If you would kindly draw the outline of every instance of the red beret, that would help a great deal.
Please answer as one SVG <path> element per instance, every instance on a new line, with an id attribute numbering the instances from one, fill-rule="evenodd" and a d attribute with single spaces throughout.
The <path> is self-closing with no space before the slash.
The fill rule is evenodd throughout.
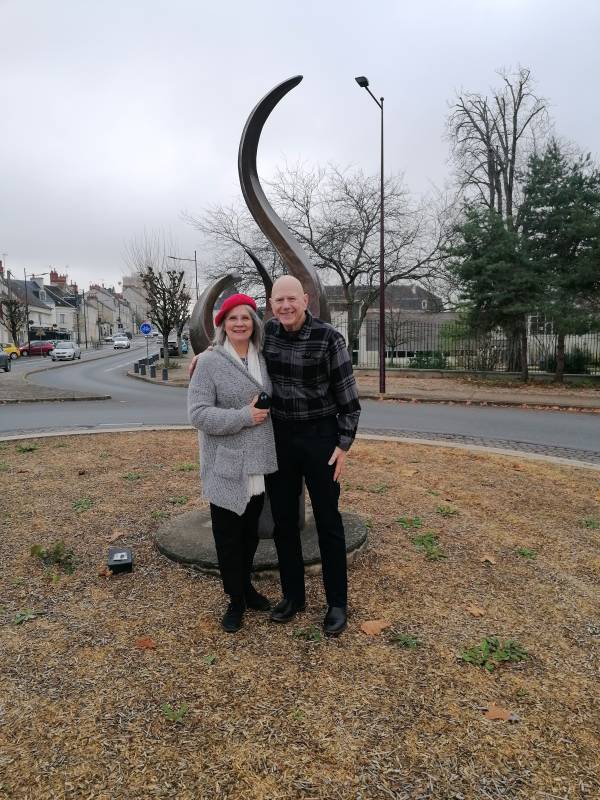
<path id="1" fill-rule="evenodd" d="M 220 325 L 228 311 L 237 306 L 242 305 L 246 305 L 251 307 L 255 312 L 257 308 L 255 300 L 246 294 L 238 293 L 227 298 L 223 303 L 216 316 L 214 321 L 216 326 Z"/>

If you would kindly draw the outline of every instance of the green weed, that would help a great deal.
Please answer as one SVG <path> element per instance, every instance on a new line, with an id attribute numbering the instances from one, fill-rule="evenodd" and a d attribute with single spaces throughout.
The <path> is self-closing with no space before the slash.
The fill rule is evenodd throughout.
<path id="1" fill-rule="evenodd" d="M 389 642 L 396 644 L 402 648 L 413 650 L 420 646 L 421 642 L 415 637 L 409 634 L 399 633 L 393 633 L 389 638 Z"/>
<path id="2" fill-rule="evenodd" d="M 441 560 L 446 558 L 445 554 L 441 549 L 437 537 L 434 532 L 429 531 L 417 536 L 412 539 L 413 543 L 418 551 L 424 552 L 427 559 L 430 560 Z"/>
<path id="3" fill-rule="evenodd" d="M 537 555 L 536 551 L 526 547 L 521 547 L 516 550 L 516 554 L 520 556 L 525 559 L 532 560 L 536 559 Z"/>
<path id="4" fill-rule="evenodd" d="M 0 472 L 7 472 L 10 468 L 8 464 L 3 462 L 0 462 Z"/>
<path id="5" fill-rule="evenodd" d="M 217 656 L 214 654 L 208 654 L 202 658 L 203 663 L 209 666 L 213 665 L 217 660 Z"/>
<path id="6" fill-rule="evenodd" d="M 19 453 L 28 453 L 36 451 L 39 447 L 39 445 L 32 443 L 26 443 L 21 445 L 16 445 L 16 451 Z"/>
<path id="7" fill-rule="evenodd" d="M 171 514 L 167 511 L 157 510 L 153 510 L 150 515 L 152 519 L 158 520 L 165 519 L 169 518 Z"/>
<path id="8" fill-rule="evenodd" d="M 93 506 L 93 501 L 88 498 L 82 498 L 72 502 L 72 509 L 78 513 L 89 510 Z"/>
<path id="9" fill-rule="evenodd" d="M 597 518 L 593 517 L 583 519 L 583 527 L 587 529 L 597 530 L 600 529 L 600 522 Z"/>
<path id="10" fill-rule="evenodd" d="M 458 510 L 452 508 L 448 506 L 438 506 L 435 512 L 444 517 L 450 517 L 454 516 L 458 514 Z"/>
<path id="11" fill-rule="evenodd" d="M 29 608 L 22 611 L 17 612 L 13 620 L 13 625 L 19 625 L 34 619 L 39 615 L 32 609 Z"/>
<path id="12" fill-rule="evenodd" d="M 168 502 L 173 505 L 183 505 L 187 503 L 189 498 L 186 496 L 172 496 L 168 498 Z"/>
<path id="13" fill-rule="evenodd" d="M 180 472 L 187 472 L 196 471 L 198 468 L 198 464 L 194 463 L 182 463 L 175 466 L 173 470 Z"/>
<path id="14" fill-rule="evenodd" d="M 502 663 L 509 662 L 517 663 L 524 660 L 528 657 L 528 653 L 520 644 L 513 640 L 509 639 L 502 641 L 496 636 L 492 636 L 484 638 L 480 643 L 463 651 L 459 659 L 467 663 L 482 667 L 489 672 L 491 672 Z"/>
<path id="15" fill-rule="evenodd" d="M 128 472 L 122 476 L 123 479 L 129 481 L 135 481 L 140 480 L 144 477 L 141 474 L 133 472 Z"/>
<path id="16" fill-rule="evenodd" d="M 309 627 L 301 629 L 297 629 L 293 634 L 295 638 L 306 640 L 304 641 L 318 642 L 322 641 L 322 633 L 320 629 L 314 625 L 309 626 Z"/>
<path id="17" fill-rule="evenodd" d="M 176 708 L 167 703 L 161 704 L 161 710 L 163 714 L 170 722 L 177 723 L 181 723 L 189 710 L 189 706 L 185 703 Z"/>
<path id="18" fill-rule="evenodd" d="M 413 528 L 422 528 L 422 518 L 418 517 L 410 517 L 404 516 L 397 518 L 396 522 L 400 524 L 404 529 Z"/>
<path id="19" fill-rule="evenodd" d="M 47 550 L 40 545 L 33 545 L 30 551 L 30 555 L 40 559 L 46 568 L 55 567 L 61 568 L 67 574 L 72 574 L 75 570 L 75 559 L 74 552 L 70 549 L 66 549 L 63 541 L 59 541 L 54 544 Z"/>

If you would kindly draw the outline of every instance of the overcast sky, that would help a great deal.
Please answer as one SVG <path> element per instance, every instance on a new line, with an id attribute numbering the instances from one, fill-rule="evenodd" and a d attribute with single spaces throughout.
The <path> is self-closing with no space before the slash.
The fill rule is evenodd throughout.
<path id="1" fill-rule="evenodd" d="M 408 186 L 418 194 L 449 177 L 443 126 L 449 103 L 459 88 L 483 92 L 497 83 L 495 70 L 503 66 L 530 66 L 540 93 L 549 99 L 556 132 L 600 156 L 600 107 L 598 102 L 600 10 L 599 0 L 312 0 L 222 0 L 215 2 L 196 0 L 0 0 L 0 255 L 15 272 L 59 269 L 86 288 L 91 280 L 115 285 L 124 274 L 123 243 L 151 228 L 170 231 L 182 256 L 202 247 L 198 234 L 180 219 L 181 211 L 197 212 L 210 203 L 230 202 L 240 196 L 236 153 L 242 128 L 252 107 L 272 86 L 297 73 L 305 80 L 280 103 L 265 127 L 259 152 L 259 171 L 267 177 L 283 160 L 354 165 L 374 174 L 378 171 L 378 109 L 353 76 L 368 75 L 374 94 L 386 96 L 386 171 L 404 172 Z"/>

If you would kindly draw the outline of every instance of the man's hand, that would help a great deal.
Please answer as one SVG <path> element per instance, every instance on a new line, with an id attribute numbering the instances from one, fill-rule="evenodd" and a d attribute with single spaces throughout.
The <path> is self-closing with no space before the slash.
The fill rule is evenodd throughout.
<path id="1" fill-rule="evenodd" d="M 335 468 L 333 478 L 334 481 L 338 481 L 343 469 L 344 463 L 346 456 L 346 451 L 338 447 L 336 447 L 329 461 L 328 460 L 328 465 L 332 465 L 335 464 Z"/>
<path id="2" fill-rule="evenodd" d="M 199 353 L 192 358 L 192 360 L 189 365 L 188 370 L 188 375 L 189 379 L 191 379 L 195 369 L 197 361 L 199 357 Z"/>

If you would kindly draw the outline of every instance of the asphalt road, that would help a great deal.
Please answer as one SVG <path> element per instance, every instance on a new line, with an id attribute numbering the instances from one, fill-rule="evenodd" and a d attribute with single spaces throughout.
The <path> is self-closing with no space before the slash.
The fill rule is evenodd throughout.
<path id="1" fill-rule="evenodd" d="M 421 438 L 442 439 L 551 454 L 600 462 L 600 427 L 597 415 L 491 407 L 363 401 L 360 430 L 372 432 L 394 433 Z M 72 366 L 50 369 L 30 377 L 31 381 L 47 386 L 73 389 L 93 394 L 111 394 L 112 400 L 24 404 L 5 406 L 0 414 L 0 433 L 26 433 L 71 429 L 103 429 L 122 426 L 187 424 L 186 389 L 153 385 L 126 376 L 126 369 L 145 352 L 145 343 L 137 341 L 130 351 L 105 352 L 103 359 L 87 362 L 91 355 Z M 17 362 L 18 370 L 33 368 L 33 359 L 27 364 L 24 359 Z M 36 366 L 47 366 L 36 358 Z"/>

